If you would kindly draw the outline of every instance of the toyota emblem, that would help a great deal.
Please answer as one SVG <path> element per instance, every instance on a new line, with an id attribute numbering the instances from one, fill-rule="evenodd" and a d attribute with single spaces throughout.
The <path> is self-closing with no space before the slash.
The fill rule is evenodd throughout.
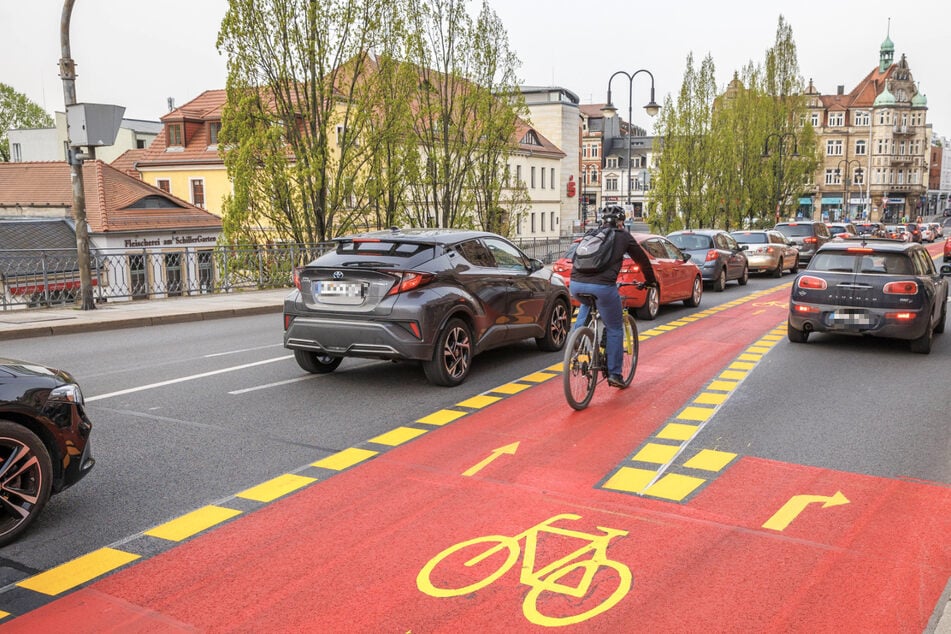
<path id="1" fill-rule="evenodd" d="M 338 280 L 343 279 L 344 275 L 342 271 L 334 271 L 332 275 L 333 279 Z"/>

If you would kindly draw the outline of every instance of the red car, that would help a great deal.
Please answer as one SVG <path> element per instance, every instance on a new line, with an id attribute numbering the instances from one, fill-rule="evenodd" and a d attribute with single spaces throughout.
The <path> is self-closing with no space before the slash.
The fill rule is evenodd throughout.
<path id="1" fill-rule="evenodd" d="M 945 241 L 944 245 L 943 254 L 943 262 L 948 263 L 946 262 L 951 262 L 951 235 Z"/>
<path id="2" fill-rule="evenodd" d="M 656 318 L 661 305 L 681 301 L 688 307 L 698 307 L 702 297 L 703 285 L 700 269 L 690 261 L 689 257 L 663 236 L 631 232 L 633 236 L 649 255 L 652 267 L 659 284 L 659 289 L 651 287 L 640 290 L 633 286 L 621 286 L 620 291 L 624 307 L 633 311 L 637 318 L 648 320 Z M 626 255 L 619 275 L 618 282 L 644 282 L 645 278 L 638 265 Z M 554 262 L 551 269 L 564 278 L 566 285 L 570 285 L 570 278 L 572 267 L 572 257 L 578 241 L 575 242 L 563 257 Z M 577 307 L 577 303 L 572 297 L 572 303 Z"/>

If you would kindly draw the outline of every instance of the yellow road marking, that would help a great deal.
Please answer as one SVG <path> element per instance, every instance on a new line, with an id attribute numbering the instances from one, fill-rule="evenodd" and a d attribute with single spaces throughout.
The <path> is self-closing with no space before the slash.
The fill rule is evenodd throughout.
<path id="1" fill-rule="evenodd" d="M 643 488 L 649 484 L 656 475 L 655 471 L 631 467 L 621 467 L 603 486 L 603 488 L 632 493 L 639 493 Z"/>
<path id="2" fill-rule="evenodd" d="M 671 440 L 686 440 L 690 438 L 696 433 L 699 428 L 698 426 L 678 423 L 669 423 L 657 434 L 657 438 Z"/>
<path id="3" fill-rule="evenodd" d="M 478 395 L 456 404 L 458 406 L 479 409 L 485 407 L 501 400 L 501 397 L 490 396 L 486 395 Z"/>
<path id="4" fill-rule="evenodd" d="M 708 449 L 703 449 L 696 455 L 684 463 L 684 466 L 694 469 L 716 472 L 721 470 L 734 459 L 738 455 L 734 453 Z"/>
<path id="5" fill-rule="evenodd" d="M 489 391 L 510 395 L 518 393 L 532 386 L 529 385 L 512 382 L 495 388 Z"/>
<path id="6" fill-rule="evenodd" d="M 16 586 L 51 596 L 55 596 L 140 558 L 139 555 L 106 547 L 99 549 L 17 583 Z"/>
<path id="7" fill-rule="evenodd" d="M 704 392 L 697 396 L 693 403 L 704 405 L 719 405 L 724 403 L 729 394 L 719 394 L 708 392 Z"/>
<path id="8" fill-rule="evenodd" d="M 644 495 L 666 499 L 674 501 L 681 501 L 700 486 L 706 482 L 704 479 L 672 473 L 663 476 L 656 482 L 643 491 Z"/>
<path id="9" fill-rule="evenodd" d="M 433 413 L 416 421 L 416 422 L 440 426 L 448 423 L 467 415 L 467 413 L 454 410 L 449 410 L 445 409 Z"/>
<path id="10" fill-rule="evenodd" d="M 196 510 L 146 531 L 145 535 L 176 542 L 181 541 L 213 526 L 239 515 L 242 511 L 216 506 L 206 506 Z"/>
<path id="11" fill-rule="evenodd" d="M 733 381 L 729 381 L 715 380 L 711 382 L 707 389 L 709 389 L 729 392 L 736 388 L 739 382 Z"/>
<path id="12" fill-rule="evenodd" d="M 655 443 L 648 443 L 631 459 L 635 461 L 660 464 L 664 464 L 674 457 L 679 449 L 679 445 L 670 445 Z"/>
<path id="13" fill-rule="evenodd" d="M 255 486 L 237 494 L 236 497 L 262 502 L 270 502 L 289 493 L 304 487 L 317 481 L 317 479 L 293 474 L 285 474 Z"/>
<path id="14" fill-rule="evenodd" d="M 535 383 L 540 383 L 548 380 L 556 376 L 556 374 L 545 372 L 537 372 L 524 377 L 520 380 L 523 380 Z"/>
<path id="15" fill-rule="evenodd" d="M 397 446 L 426 433 L 426 430 L 419 429 L 400 426 L 390 431 L 370 439 L 369 442 L 391 446 Z"/>
<path id="16" fill-rule="evenodd" d="M 311 466 L 330 469 L 337 471 L 341 471 L 375 456 L 380 452 L 352 447 L 312 463 Z"/>
<path id="17" fill-rule="evenodd" d="M 706 421 L 712 416 L 715 410 L 711 408 L 687 406 L 677 415 L 677 419 L 699 421 Z"/>

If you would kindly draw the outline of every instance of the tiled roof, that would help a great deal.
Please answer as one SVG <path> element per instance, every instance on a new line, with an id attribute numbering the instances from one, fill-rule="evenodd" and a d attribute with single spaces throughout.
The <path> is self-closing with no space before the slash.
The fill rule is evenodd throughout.
<path id="1" fill-rule="evenodd" d="M 220 218 L 187 202 L 123 173 L 99 160 L 84 163 L 83 175 L 87 220 L 92 233 L 183 229 L 188 228 L 221 228 Z M 72 208 L 72 191 L 69 166 L 64 162 L 28 163 L 0 163 L 0 214 L 3 207 L 61 207 Z"/>
<path id="2" fill-rule="evenodd" d="M 606 104 L 602 103 L 596 104 L 583 104 L 579 106 L 581 113 L 590 118 L 604 117 L 602 109 Z"/>
<path id="3" fill-rule="evenodd" d="M 876 66 L 850 93 L 841 95 L 836 94 L 819 96 L 825 109 L 838 110 L 849 108 L 871 108 L 878 94 L 884 89 L 887 80 L 891 75 L 896 65 L 892 65 L 883 72 Z"/>
<path id="4" fill-rule="evenodd" d="M 227 94 L 224 89 L 205 90 L 201 95 L 161 117 L 161 122 L 178 121 L 186 119 L 197 120 L 220 119 L 223 107 L 226 102 Z"/>
<path id="5" fill-rule="evenodd" d="M 165 130 L 159 133 L 149 146 L 137 160 L 137 164 L 144 167 L 170 165 L 223 165 L 223 160 L 219 154 L 216 146 L 211 146 L 206 121 L 220 121 L 223 108 L 227 99 L 227 92 L 222 89 L 204 91 L 201 95 L 161 117 L 166 129 L 169 123 L 181 122 L 185 124 L 185 146 L 169 150 Z"/>
<path id="6" fill-rule="evenodd" d="M 532 126 L 523 120 L 519 119 L 516 124 L 515 136 L 519 141 L 519 148 L 521 151 L 530 152 L 534 154 L 546 155 L 557 158 L 561 158 L 567 156 L 565 153 Z M 533 130 L 541 145 L 528 144 L 520 142 L 529 130 Z"/>
<path id="7" fill-rule="evenodd" d="M 110 165 L 114 168 L 134 178 L 141 179 L 141 175 L 135 168 L 135 164 L 145 156 L 147 149 L 131 149 L 126 151 L 111 162 Z"/>
<path id="8" fill-rule="evenodd" d="M 14 219 L 0 221 L 0 271 L 5 277 L 10 278 L 26 274 L 36 275 L 36 272 L 44 270 L 48 273 L 76 272 L 77 268 L 75 254 L 77 246 L 73 224 L 65 219 Z M 49 251 L 63 250 L 66 254 L 66 258 L 53 253 L 45 257 L 33 252 L 38 246 Z M 17 253 L 24 249 L 26 253 Z"/>

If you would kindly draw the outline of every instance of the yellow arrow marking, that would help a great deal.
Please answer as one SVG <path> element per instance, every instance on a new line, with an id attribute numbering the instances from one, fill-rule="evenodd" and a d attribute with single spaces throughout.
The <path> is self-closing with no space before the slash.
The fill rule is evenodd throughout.
<path id="1" fill-rule="evenodd" d="M 753 312 L 752 315 L 756 315 L 761 314 L 765 312 L 765 309 L 761 309 L 763 310 L 758 310 Z"/>
<path id="2" fill-rule="evenodd" d="M 516 442 L 496 449 L 486 458 L 463 473 L 462 476 L 472 476 L 484 468 L 500 456 L 505 454 L 514 455 L 516 452 L 520 442 Z"/>
<path id="3" fill-rule="evenodd" d="M 762 527 L 773 530 L 782 531 L 809 505 L 815 503 L 822 503 L 822 508 L 847 504 L 851 502 L 838 490 L 833 496 L 802 495 L 794 496 L 775 513 Z"/>

